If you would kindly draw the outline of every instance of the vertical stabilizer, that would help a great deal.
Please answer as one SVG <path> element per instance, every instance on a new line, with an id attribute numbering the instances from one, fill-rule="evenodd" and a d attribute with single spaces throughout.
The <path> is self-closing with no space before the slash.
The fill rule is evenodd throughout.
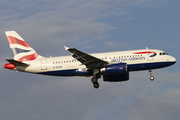
<path id="1" fill-rule="evenodd" d="M 6 31 L 5 33 L 7 37 L 9 44 L 10 47 L 14 56 L 14 60 L 20 61 L 20 62 L 24 61 L 28 61 L 35 60 L 38 56 L 39 58 L 39 54 L 24 40 L 17 32 L 13 31 Z"/>

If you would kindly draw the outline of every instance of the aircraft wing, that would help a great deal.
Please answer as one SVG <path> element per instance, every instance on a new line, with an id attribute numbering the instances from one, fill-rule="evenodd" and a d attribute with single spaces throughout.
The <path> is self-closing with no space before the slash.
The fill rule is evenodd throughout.
<path id="1" fill-rule="evenodd" d="M 109 62 L 105 61 L 93 56 L 78 50 L 74 48 L 69 48 L 65 46 L 64 45 L 66 52 L 67 50 L 70 51 L 72 53 L 72 57 L 73 57 L 79 61 L 89 69 L 97 68 L 101 68 L 107 65 L 108 63 Z"/>

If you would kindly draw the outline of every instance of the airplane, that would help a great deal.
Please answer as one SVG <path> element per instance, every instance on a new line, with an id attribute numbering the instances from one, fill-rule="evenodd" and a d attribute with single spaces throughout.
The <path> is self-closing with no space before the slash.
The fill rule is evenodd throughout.
<path id="1" fill-rule="evenodd" d="M 168 55 L 165 51 L 154 49 L 147 49 L 149 48 L 144 49 L 124 51 L 109 52 L 88 54 L 79 50 L 75 48 L 71 48 L 64 46 L 65 50 L 71 52 L 71 56 L 48 57 L 44 57 L 38 54 L 16 31 L 5 31 L 10 47 L 14 56 L 13 59 L 5 59 L 10 63 L 4 64 L 4 68 L 12 70 L 31 73 L 44 75 L 59 76 L 79 76 L 88 77 L 92 76 L 91 81 L 95 89 L 99 88 L 98 80 L 102 75 L 104 81 L 109 82 L 120 82 L 129 80 L 129 72 L 133 71 L 148 70 L 150 75 L 150 80 L 153 81 L 155 76 L 152 76 L 152 70 L 165 67 L 170 66 L 176 63 L 176 59 L 172 56 Z"/>

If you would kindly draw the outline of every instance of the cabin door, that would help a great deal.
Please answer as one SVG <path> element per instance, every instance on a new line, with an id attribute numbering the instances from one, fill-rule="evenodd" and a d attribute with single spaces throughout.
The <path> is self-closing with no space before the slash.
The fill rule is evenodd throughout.
<path id="1" fill-rule="evenodd" d="M 43 59 L 41 59 L 41 70 L 47 70 L 47 59 L 45 58 Z"/>

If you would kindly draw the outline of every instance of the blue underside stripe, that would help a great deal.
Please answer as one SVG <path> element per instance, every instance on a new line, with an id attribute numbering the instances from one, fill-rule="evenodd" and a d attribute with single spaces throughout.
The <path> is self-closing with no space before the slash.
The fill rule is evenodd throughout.
<path id="1" fill-rule="evenodd" d="M 156 69 L 166 67 L 171 65 L 175 63 L 176 62 L 158 62 L 156 63 L 151 63 L 135 64 L 127 65 L 127 66 L 128 71 L 136 71 L 143 70 Z M 38 74 L 48 75 L 57 76 L 78 76 L 76 75 L 81 76 L 92 76 L 93 74 L 93 72 L 91 71 L 88 72 L 86 71 L 77 72 L 77 69 L 69 69 L 71 70 L 66 70 L 52 71 L 37 73 Z"/>

